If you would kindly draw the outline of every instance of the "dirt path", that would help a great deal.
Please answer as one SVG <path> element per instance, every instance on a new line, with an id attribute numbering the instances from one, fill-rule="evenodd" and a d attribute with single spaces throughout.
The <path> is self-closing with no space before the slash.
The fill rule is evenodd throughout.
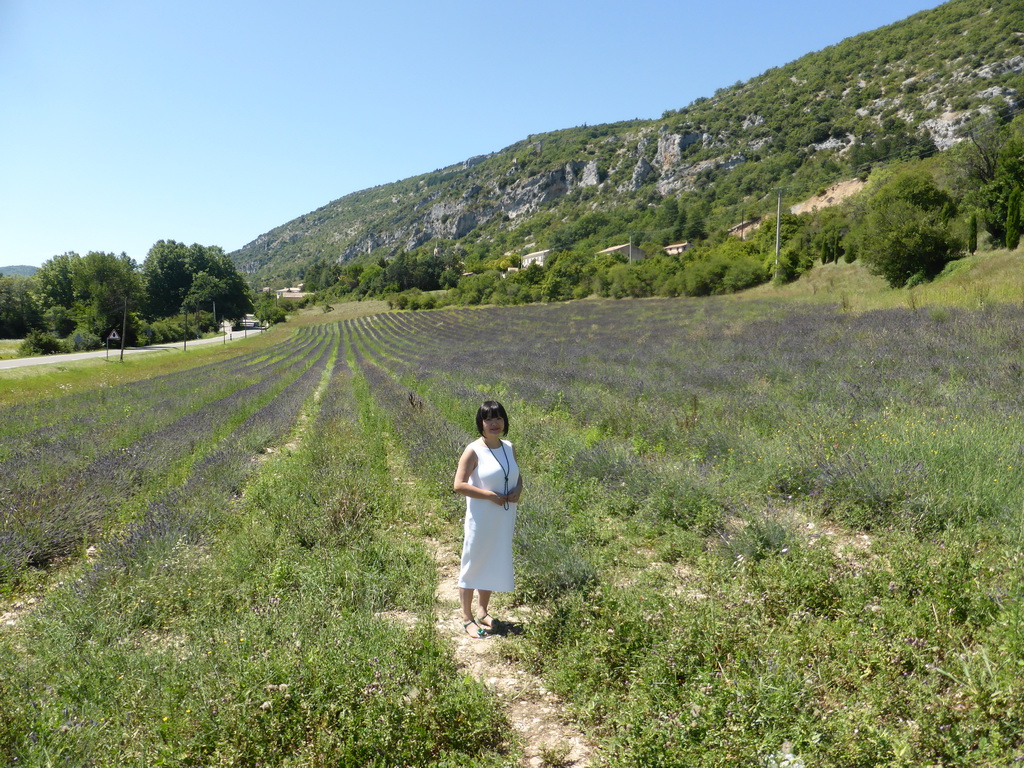
<path id="1" fill-rule="evenodd" d="M 435 540 L 430 542 L 430 548 L 439 568 L 436 625 L 441 635 L 455 638 L 455 656 L 459 664 L 494 693 L 506 708 L 509 719 L 516 731 L 524 751 L 523 767 L 532 768 L 547 766 L 570 766 L 580 768 L 591 765 L 594 748 L 580 730 L 570 725 L 562 715 L 563 707 L 558 697 L 545 689 L 538 678 L 500 657 L 499 648 L 503 640 L 500 633 L 505 628 L 515 629 L 530 619 L 526 610 L 504 613 L 498 618 L 503 624 L 495 635 L 482 640 L 472 639 L 463 632 L 457 582 L 459 557 L 449 546 Z"/>

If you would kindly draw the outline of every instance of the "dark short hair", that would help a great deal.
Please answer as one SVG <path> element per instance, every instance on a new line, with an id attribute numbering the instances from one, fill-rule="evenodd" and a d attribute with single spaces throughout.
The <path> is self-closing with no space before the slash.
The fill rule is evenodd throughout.
<path id="1" fill-rule="evenodd" d="M 509 427 L 509 420 L 506 412 L 503 406 L 498 401 L 486 401 L 479 408 L 476 415 L 476 424 L 479 434 L 483 436 L 483 423 L 485 419 L 502 418 L 504 422 L 504 428 L 503 435 L 507 435 Z"/>

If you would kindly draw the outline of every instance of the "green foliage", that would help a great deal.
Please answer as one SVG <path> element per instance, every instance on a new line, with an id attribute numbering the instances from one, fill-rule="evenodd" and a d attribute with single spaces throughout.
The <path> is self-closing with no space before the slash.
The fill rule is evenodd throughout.
<path id="1" fill-rule="evenodd" d="M 33 295 L 35 281 L 29 278 L 0 276 L 0 338 L 22 338 L 32 329 L 42 325 L 38 304 Z"/>
<path id="2" fill-rule="evenodd" d="M 168 317 L 179 313 L 184 305 L 194 309 L 198 304 L 217 304 L 218 315 L 233 320 L 238 320 L 253 310 L 252 295 L 245 281 L 228 256 L 218 246 L 186 245 L 172 240 L 168 241 L 160 240 L 150 250 L 142 267 L 142 274 L 146 283 L 146 310 L 151 318 Z"/>
<path id="3" fill-rule="evenodd" d="M 77 299 L 74 284 L 74 272 L 80 260 L 79 254 L 69 252 L 58 256 L 55 256 L 42 265 L 36 275 L 40 302 L 47 308 L 57 306 L 71 308 Z"/>
<path id="4" fill-rule="evenodd" d="M 181 334 L 165 331 L 160 322 L 146 327 L 151 331 L 142 338 L 143 324 L 141 311 L 145 310 L 150 320 L 178 315 L 184 307 L 193 311 L 200 308 L 212 310 L 215 302 L 218 316 L 236 319 L 252 310 L 251 293 L 244 280 L 220 248 L 195 245 L 188 247 L 173 241 L 159 241 L 151 250 L 142 269 L 128 256 L 92 252 L 83 257 L 73 253 L 65 253 L 46 262 L 36 275 L 35 303 L 45 308 L 42 317 L 35 320 L 34 326 L 67 338 L 66 347 L 92 348 L 95 339 L 106 338 L 112 329 L 124 330 L 126 347 L 157 340 L 181 339 Z"/>
<path id="5" fill-rule="evenodd" d="M 1016 189 L 1024 188 L 1024 118 L 1017 116 L 1011 123 L 1003 125 L 991 120 L 986 121 L 976 120 L 966 129 L 967 139 L 950 152 L 948 166 L 958 190 L 962 194 L 964 202 L 982 213 L 986 229 L 994 241 L 1006 245 L 1011 206 L 1010 199 Z"/>
<path id="6" fill-rule="evenodd" d="M 940 273 L 948 262 L 958 257 L 963 248 L 951 224 L 955 208 L 951 196 L 939 188 L 929 174 L 922 170 L 910 169 L 897 174 L 878 190 L 868 203 L 866 215 L 857 227 L 857 252 L 873 273 L 882 276 L 892 287 L 902 287 L 917 273 L 929 279 Z"/>
<path id="7" fill-rule="evenodd" d="M 1012 250 L 1016 249 L 1020 242 L 1021 237 L 1022 215 L 1021 204 L 1022 206 L 1022 193 L 1020 187 L 1015 187 L 1009 196 L 1007 205 L 1006 228 L 1006 245 L 1007 249 Z"/>
<path id="8" fill-rule="evenodd" d="M 284 308 L 282 308 L 274 295 L 263 293 L 256 299 L 254 310 L 254 315 L 260 323 L 269 326 L 284 322 L 287 318 L 287 314 Z"/>
<path id="9" fill-rule="evenodd" d="M 52 334 L 41 330 L 32 330 L 25 336 L 18 349 L 18 353 L 23 356 L 57 354 L 67 351 L 61 341 Z"/>
<path id="10" fill-rule="evenodd" d="M 986 110 L 996 124 L 1012 113 L 1008 94 L 1021 90 L 1020 77 L 1002 64 L 1019 53 L 1017 40 L 1007 30 L 1024 28 L 1024 10 L 1009 2 L 989 7 L 980 0 L 954 0 L 890 26 L 859 35 L 666 113 L 659 119 L 570 128 L 531 136 L 487 157 L 349 195 L 275 229 L 232 256 L 266 281 L 302 279 L 319 291 L 338 284 L 339 265 L 386 256 L 390 262 L 409 249 L 407 243 L 442 240 L 459 253 L 464 269 L 452 269 L 444 283 L 425 285 L 404 273 L 346 292 L 379 297 L 417 287 L 424 291 L 452 287 L 461 271 L 480 273 L 509 266 L 501 262 L 540 248 L 592 253 L 627 240 L 631 231 L 662 247 L 670 241 L 714 239 L 740 221 L 772 217 L 775 188 L 785 186 L 788 201 L 803 199 L 837 181 L 938 154 L 928 121 L 950 112 Z M 988 177 L 973 192 L 950 179 L 972 208 L 985 212 L 985 223 L 996 242 L 1004 243 L 1007 184 L 1020 176 L 1014 148 L 1008 144 L 997 165 L 992 154 Z M 682 137 L 678 163 L 670 168 L 658 166 L 650 182 L 634 192 L 627 183 L 637 157 L 653 161 L 660 138 Z M 830 262 L 852 257 L 841 236 L 825 232 L 812 243 L 801 243 L 789 266 L 798 273 L 809 258 Z M 566 288 L 564 277 L 543 292 L 543 299 L 585 292 L 583 287 Z M 584 163 L 597 165 L 599 185 L 583 187 L 580 181 Z M 637 287 L 624 284 L 618 269 L 616 294 L 634 295 Z M 520 302 L 523 290 L 511 296 L 500 290 L 495 300 Z M 680 278 L 654 291 L 681 292 Z M 981 77 L 987 86 L 984 93 L 974 86 Z M 464 222 L 465 229 L 452 227 L 453 217 Z M 438 205 L 445 205 L 445 216 L 434 216 Z M 965 154 L 959 146 L 947 154 Z"/>
<path id="11" fill-rule="evenodd" d="M 67 253 L 53 258 L 42 266 L 36 276 L 38 287 L 38 302 L 43 311 L 54 311 L 58 306 L 64 311 L 50 316 L 52 330 L 59 332 L 73 324 L 93 335 L 104 337 L 114 328 L 121 329 L 127 313 L 126 344 L 135 344 L 137 325 L 133 312 L 144 300 L 143 286 L 136 263 L 124 253 L 118 256 L 111 253 L 91 252 L 82 257 L 75 253 Z"/>

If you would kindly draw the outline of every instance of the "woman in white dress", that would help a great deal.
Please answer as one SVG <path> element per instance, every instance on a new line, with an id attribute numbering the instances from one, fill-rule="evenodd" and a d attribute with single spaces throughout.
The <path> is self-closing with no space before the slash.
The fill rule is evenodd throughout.
<path id="1" fill-rule="evenodd" d="M 467 497 L 462 559 L 459 583 L 464 631 L 473 638 L 483 638 L 495 623 L 487 610 L 492 591 L 510 592 L 514 589 L 512 557 L 512 541 L 517 506 L 523 486 L 513 445 L 503 438 L 508 432 L 508 416 L 503 406 L 495 401 L 487 401 L 477 410 L 476 425 L 481 437 L 468 445 L 460 458 L 454 481 L 454 491 Z M 474 589 L 478 593 L 481 616 L 474 619 L 472 608 Z"/>

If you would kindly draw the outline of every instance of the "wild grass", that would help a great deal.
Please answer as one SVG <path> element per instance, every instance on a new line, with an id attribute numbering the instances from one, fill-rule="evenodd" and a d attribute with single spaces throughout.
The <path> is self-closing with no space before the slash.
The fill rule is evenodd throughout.
<path id="1" fill-rule="evenodd" d="M 1015 251 L 997 250 L 980 252 L 950 263 L 942 274 L 933 281 L 908 289 L 890 290 L 881 278 L 871 275 L 860 262 L 817 265 L 798 281 L 782 286 L 767 284 L 743 293 L 742 298 L 775 298 L 830 303 L 855 312 L 902 307 L 913 308 L 976 309 L 987 305 L 1024 303 L 1024 251 Z"/>
<path id="2" fill-rule="evenodd" d="M 14 339 L 0 339 L 0 360 L 7 359 L 12 359 L 18 357 L 18 348 L 20 344 L 20 340 Z"/>

